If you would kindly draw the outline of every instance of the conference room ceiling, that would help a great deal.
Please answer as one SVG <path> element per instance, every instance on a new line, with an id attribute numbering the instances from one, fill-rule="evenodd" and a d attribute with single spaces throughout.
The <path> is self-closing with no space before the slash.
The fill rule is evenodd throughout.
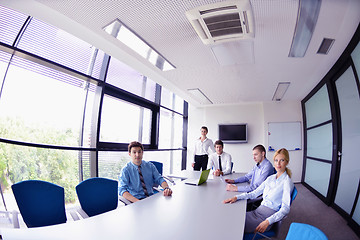
<path id="1" fill-rule="evenodd" d="M 225 65 L 219 64 L 212 51 L 212 46 L 204 44 L 186 17 L 185 12 L 200 6 L 225 1 L 213 0 L 181 1 L 177 0 L 168 1 L 158 0 L 127 0 L 120 1 L 98 0 L 73 0 L 69 1 L 49 0 L 29 0 L 25 1 L 10 1 L 24 12 L 67 31 L 126 63 L 143 74 L 174 92 L 195 105 L 201 105 L 187 90 L 199 88 L 211 101 L 212 105 L 272 101 L 273 95 L 279 82 L 290 82 L 290 85 L 282 101 L 301 101 L 325 75 L 334 64 L 346 47 L 358 26 L 360 9 L 358 0 L 322 0 L 320 11 L 315 30 L 305 56 L 301 58 L 288 57 L 296 24 L 299 5 L 299 0 L 250 0 L 254 15 L 255 37 L 250 41 L 253 48 L 242 49 L 239 55 L 241 60 L 235 64 Z M 107 34 L 103 28 L 117 18 L 135 32 L 174 65 L 177 69 L 163 72 L 129 49 L 123 44 Z M 316 53 L 324 37 L 336 40 L 327 55 Z M 243 46 L 244 41 L 238 41 L 231 50 L 235 52 L 237 43 Z"/>

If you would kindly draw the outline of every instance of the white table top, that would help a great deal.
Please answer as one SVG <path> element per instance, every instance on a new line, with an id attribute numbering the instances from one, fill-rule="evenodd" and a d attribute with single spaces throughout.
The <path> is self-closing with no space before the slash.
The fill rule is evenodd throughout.
<path id="1" fill-rule="evenodd" d="M 89 240 L 102 239 L 110 240 L 115 239 L 169 239 L 173 240 L 196 239 L 242 239 L 245 219 L 246 205 L 246 201 L 242 200 L 234 204 L 223 204 L 222 200 L 234 196 L 236 192 L 227 192 L 225 189 L 226 183 L 221 181 L 219 177 L 213 177 L 205 183 L 199 186 L 195 186 L 187 185 L 181 182 L 172 187 L 174 196 L 166 197 L 161 194 L 156 194 L 143 200 L 127 206 L 99 215 L 86 219 L 47 227 L 23 229 L 2 229 L 2 238 L 6 240 L 28 239 L 29 240 L 85 239 Z M 225 177 L 232 178 L 238 177 L 237 173 Z"/>

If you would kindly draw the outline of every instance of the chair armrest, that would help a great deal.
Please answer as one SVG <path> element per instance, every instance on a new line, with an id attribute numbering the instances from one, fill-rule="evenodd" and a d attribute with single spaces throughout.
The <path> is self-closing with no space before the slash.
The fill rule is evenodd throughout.
<path id="1" fill-rule="evenodd" d="M 71 211 L 69 212 L 71 216 L 74 221 L 80 220 L 80 219 L 75 211 Z"/>
<path id="2" fill-rule="evenodd" d="M 119 195 L 119 201 L 120 201 L 125 204 L 125 206 L 130 204 L 133 202 L 131 202 L 122 196 Z"/>
<path id="3" fill-rule="evenodd" d="M 85 218 L 89 218 L 89 217 L 84 210 L 80 207 L 76 209 L 78 210 L 77 211 L 81 217 L 85 219 Z"/>
<path id="4" fill-rule="evenodd" d="M 86 213 L 81 207 L 82 206 L 73 206 L 65 209 L 67 213 L 69 213 L 71 217 L 74 221 L 77 221 L 81 219 L 84 219 L 89 217 Z M 79 216 L 80 214 L 80 218 Z"/>
<path id="5" fill-rule="evenodd" d="M 162 177 L 167 180 L 173 185 L 175 185 L 176 184 L 174 180 L 172 178 L 165 176 Z"/>
<path id="6" fill-rule="evenodd" d="M 20 228 L 19 220 L 18 218 L 19 212 L 15 210 L 13 210 L 12 213 L 12 219 L 13 227 L 16 228 Z"/>

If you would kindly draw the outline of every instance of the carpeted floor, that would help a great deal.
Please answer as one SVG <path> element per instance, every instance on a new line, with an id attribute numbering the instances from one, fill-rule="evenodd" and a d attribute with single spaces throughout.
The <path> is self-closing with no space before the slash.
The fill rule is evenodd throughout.
<path id="1" fill-rule="evenodd" d="M 312 225 L 320 229 L 325 233 L 329 240 L 358 240 L 360 239 L 348 225 L 344 218 L 337 213 L 334 209 L 330 207 L 325 204 L 304 186 L 299 183 L 295 185 L 298 191 L 298 195 L 292 204 L 290 212 L 287 217 L 283 220 L 278 238 L 275 239 L 280 240 L 284 240 L 286 236 L 291 223 L 296 222 L 304 223 Z"/>

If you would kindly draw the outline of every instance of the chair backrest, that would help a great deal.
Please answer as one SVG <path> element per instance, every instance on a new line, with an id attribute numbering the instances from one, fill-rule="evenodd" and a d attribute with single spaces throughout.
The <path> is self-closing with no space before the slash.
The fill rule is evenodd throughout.
<path id="1" fill-rule="evenodd" d="M 53 225 L 63 223 L 67 221 L 65 210 L 65 205 L 64 188 L 49 182 L 38 180 L 26 180 L 12 185 L 12 190 L 14 195 L 20 212 L 25 223 L 29 227 L 37 227 Z"/>
<path id="2" fill-rule="evenodd" d="M 320 230 L 317 228 L 308 224 L 292 222 L 290 226 L 288 233 L 286 237 L 286 240 L 309 240 L 307 239 L 316 240 L 328 240 L 327 236 Z"/>
<path id="3" fill-rule="evenodd" d="M 149 161 L 154 164 L 161 176 L 162 174 L 163 176 L 163 163 L 155 161 Z"/>
<path id="4" fill-rule="evenodd" d="M 298 192 L 295 186 L 294 187 L 293 191 L 291 195 L 291 199 L 290 206 L 296 197 Z"/>
<path id="5" fill-rule="evenodd" d="M 76 190 L 77 194 L 81 207 L 86 213 L 89 217 L 96 215 L 112 210 L 116 209 L 118 205 L 118 182 L 114 180 L 105 178 L 95 177 L 96 178 L 91 178 L 83 181 L 76 186 Z"/>

